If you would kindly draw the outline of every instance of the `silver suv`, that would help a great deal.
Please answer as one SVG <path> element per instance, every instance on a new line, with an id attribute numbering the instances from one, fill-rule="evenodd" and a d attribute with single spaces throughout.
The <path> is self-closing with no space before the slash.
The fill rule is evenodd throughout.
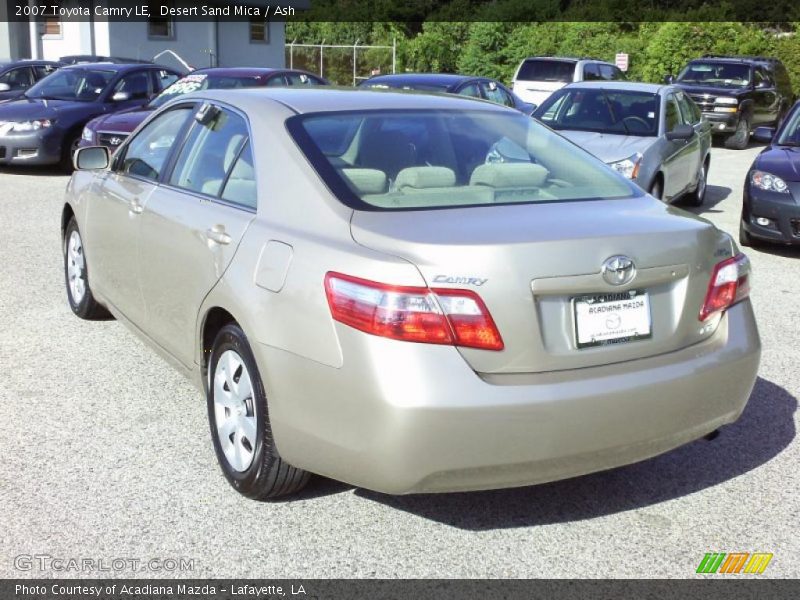
<path id="1" fill-rule="evenodd" d="M 528 57 L 521 62 L 512 81 L 512 88 L 515 94 L 524 101 L 538 106 L 548 98 L 551 93 L 559 89 L 568 83 L 595 80 L 624 80 L 625 76 L 621 70 L 613 64 L 600 60 L 587 58 L 539 57 Z"/>

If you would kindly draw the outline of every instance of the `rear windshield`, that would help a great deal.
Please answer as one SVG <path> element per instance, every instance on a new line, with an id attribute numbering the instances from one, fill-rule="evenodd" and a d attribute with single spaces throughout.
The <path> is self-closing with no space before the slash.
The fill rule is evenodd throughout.
<path id="1" fill-rule="evenodd" d="M 565 61 L 534 59 L 528 59 L 522 63 L 515 80 L 536 81 L 565 82 L 572 82 L 575 69 L 575 63 Z"/>
<path id="2" fill-rule="evenodd" d="M 657 94 L 644 92 L 575 88 L 567 87 L 552 94 L 535 112 L 533 116 L 552 128 L 558 130 L 578 130 L 632 136 L 657 136 L 659 121 L 659 103 Z"/>
<path id="3" fill-rule="evenodd" d="M 289 119 L 287 127 L 316 170 L 341 201 L 353 208 L 367 210 L 402 210 L 503 204 L 626 198 L 641 195 L 638 189 L 603 163 L 529 117 L 508 112 L 451 110 L 416 110 L 412 111 L 366 111 L 301 115 Z"/>

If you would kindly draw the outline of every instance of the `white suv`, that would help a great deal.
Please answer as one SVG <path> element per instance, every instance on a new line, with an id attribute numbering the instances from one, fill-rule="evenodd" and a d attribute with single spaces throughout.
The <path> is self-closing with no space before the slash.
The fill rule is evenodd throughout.
<path id="1" fill-rule="evenodd" d="M 524 101 L 539 106 L 553 92 L 559 89 L 568 83 L 573 82 L 596 80 L 621 80 L 625 79 L 623 72 L 613 64 L 603 61 L 585 58 L 530 57 L 523 60 L 519 66 L 512 81 L 512 88 L 515 94 Z"/>

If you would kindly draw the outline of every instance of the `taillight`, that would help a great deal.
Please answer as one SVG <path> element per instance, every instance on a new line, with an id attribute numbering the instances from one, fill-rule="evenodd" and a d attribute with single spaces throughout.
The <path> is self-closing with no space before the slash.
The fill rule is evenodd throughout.
<path id="1" fill-rule="evenodd" d="M 750 288 L 749 283 L 750 261 L 743 253 L 718 263 L 714 268 L 705 300 L 699 316 L 700 321 L 704 321 L 714 314 L 725 310 L 748 296 Z"/>
<path id="2" fill-rule="evenodd" d="M 478 295 L 470 290 L 434 289 L 423 287 L 393 286 L 332 272 L 325 276 L 326 295 L 334 319 L 364 332 L 383 337 L 414 342 L 452 345 L 491 350 L 502 350 L 505 345 L 488 310 Z"/>

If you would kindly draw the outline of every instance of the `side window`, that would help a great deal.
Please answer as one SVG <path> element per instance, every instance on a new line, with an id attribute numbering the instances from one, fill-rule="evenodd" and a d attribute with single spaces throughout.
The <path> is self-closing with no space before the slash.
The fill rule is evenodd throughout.
<path id="1" fill-rule="evenodd" d="M 227 201 L 246 207 L 255 209 L 257 199 L 255 174 L 253 164 L 253 160 L 250 142 L 248 140 L 241 150 L 238 157 L 234 163 L 222 190 L 221 198 Z"/>
<path id="2" fill-rule="evenodd" d="M 285 76 L 290 86 L 314 86 L 323 85 L 323 82 L 316 78 L 303 73 L 289 73 Z"/>
<path id="3" fill-rule="evenodd" d="M 495 82 L 481 82 L 481 88 L 486 99 L 499 104 L 512 107 L 514 106 L 513 100 L 507 92 Z"/>
<path id="4" fill-rule="evenodd" d="M 23 90 L 31 86 L 31 73 L 29 67 L 11 69 L 0 76 L 0 83 L 8 84 L 10 91 Z"/>
<path id="5" fill-rule="evenodd" d="M 265 85 L 268 87 L 280 87 L 286 85 L 286 81 L 283 75 L 274 76 L 268 79 Z"/>
<path id="6" fill-rule="evenodd" d="M 481 96 L 478 85 L 476 83 L 472 83 L 459 90 L 458 95 L 462 95 L 468 97 L 481 98 Z"/>
<path id="7" fill-rule="evenodd" d="M 151 94 L 151 85 L 147 71 L 141 71 L 124 76 L 114 87 L 112 94 L 123 93 L 127 94 L 126 100 L 147 100 Z"/>
<path id="8" fill-rule="evenodd" d="M 668 94 L 665 105 L 665 131 L 668 132 L 673 130 L 677 125 L 681 124 L 681 117 L 677 103 L 673 94 Z"/>
<path id="9" fill-rule="evenodd" d="M 153 79 L 153 90 L 157 93 L 161 91 L 179 79 L 178 75 L 165 70 L 153 70 L 151 72 Z"/>
<path id="10" fill-rule="evenodd" d="M 584 65 L 584 81 L 598 80 L 602 79 L 599 68 L 599 65 L 596 63 L 588 63 Z"/>
<path id="11" fill-rule="evenodd" d="M 211 110 L 216 112 L 204 123 L 198 122 L 194 124 L 178 157 L 169 180 L 170 184 L 192 191 L 212 196 L 219 196 L 227 175 L 236 161 L 248 137 L 247 124 L 242 117 L 228 110 L 212 106 Z"/>
<path id="12" fill-rule="evenodd" d="M 160 178 L 161 172 L 183 126 L 191 114 L 191 107 L 181 107 L 161 114 L 145 126 L 127 145 L 121 158 L 117 163 L 117 170 L 122 173 L 142 177 L 156 181 Z"/>
<path id="13" fill-rule="evenodd" d="M 52 73 L 56 70 L 56 67 L 49 65 L 38 65 L 33 67 L 34 76 L 34 80 L 37 81 L 43 78 Z"/>
<path id="14" fill-rule="evenodd" d="M 692 105 L 694 103 L 683 93 L 679 91 L 676 95 L 684 123 L 697 124 L 700 120 Z"/>

